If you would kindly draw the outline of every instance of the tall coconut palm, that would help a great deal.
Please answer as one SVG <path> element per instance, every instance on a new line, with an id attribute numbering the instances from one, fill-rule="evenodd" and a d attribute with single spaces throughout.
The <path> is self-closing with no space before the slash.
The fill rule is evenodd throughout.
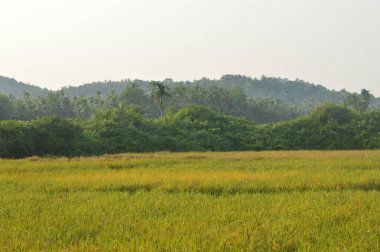
<path id="1" fill-rule="evenodd" d="M 170 93 L 166 90 L 168 89 L 163 82 L 157 81 L 151 81 L 150 84 L 152 89 L 152 93 L 151 94 L 153 98 L 157 103 L 160 109 L 161 118 L 163 116 L 164 112 L 164 97 L 166 97 L 170 96 Z"/>

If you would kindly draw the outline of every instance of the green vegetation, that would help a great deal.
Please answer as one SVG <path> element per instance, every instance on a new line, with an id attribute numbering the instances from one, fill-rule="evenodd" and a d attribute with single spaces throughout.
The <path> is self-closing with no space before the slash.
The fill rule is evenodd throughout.
<path id="1" fill-rule="evenodd" d="M 96 155 L 108 153 L 139 152 L 168 151 L 223 151 L 246 150 L 296 150 L 307 149 L 311 150 L 358 149 L 380 149 L 380 111 L 358 112 L 339 106 L 327 104 L 318 108 L 308 116 L 289 121 L 272 124 L 259 125 L 245 119 L 222 115 L 206 107 L 200 106 L 190 106 L 173 113 L 167 113 L 162 118 L 154 119 L 143 117 L 138 108 L 132 106 L 126 108 L 122 106 L 108 110 L 100 110 L 87 120 L 70 120 L 57 117 L 49 117 L 27 122 L 17 121 L 0 121 L 0 157 L 18 158 L 36 155 L 43 156 L 65 156 Z"/>
<path id="2" fill-rule="evenodd" d="M 0 251 L 46 251 L 57 250 L 94 251 L 116 250 L 159 251 L 306 251 L 380 251 L 380 151 L 364 151 L 312 152 L 300 151 L 295 152 L 178 153 L 166 153 L 111 155 L 94 158 L 75 158 L 43 159 L 36 157 L 20 160 L 1 160 L 0 173 Z"/>
<path id="3" fill-rule="evenodd" d="M 281 121 L 295 118 L 307 112 L 296 108 L 278 100 L 266 98 L 261 98 L 253 99 L 246 96 L 243 89 L 237 86 L 227 89 L 216 86 L 205 87 L 195 86 L 169 86 L 162 82 L 151 81 L 147 90 L 140 87 L 135 83 L 128 85 L 119 93 L 112 91 L 106 95 L 102 95 L 100 91 L 94 96 L 89 97 L 83 96 L 71 98 L 64 89 L 57 92 L 48 92 L 46 95 L 34 97 L 27 92 L 20 98 L 9 97 L 4 95 L 0 95 L 0 120 L 20 120 L 27 121 L 42 117 L 53 116 L 57 116 L 70 119 L 90 119 L 98 110 L 108 110 L 122 106 L 125 107 L 134 107 L 138 109 L 143 117 L 150 118 L 155 118 L 162 117 L 165 112 L 174 112 L 191 105 L 199 105 L 208 107 L 224 115 L 230 115 L 238 117 L 243 117 L 249 120 L 261 123 Z"/>
<path id="4" fill-rule="evenodd" d="M 19 158 L 36 155 L 41 156 L 81 156 L 130 152 L 177 151 L 226 151 L 249 150 L 299 150 L 376 149 L 380 148 L 380 110 L 375 108 L 371 102 L 375 99 L 368 90 L 363 89 L 360 94 L 349 94 L 345 92 L 331 92 L 319 86 L 308 84 L 298 80 L 294 82 L 264 77 L 260 80 L 239 76 L 227 75 L 216 81 L 205 79 L 198 81 L 182 83 L 167 79 L 163 82 L 123 81 L 123 89 L 113 90 L 106 94 L 97 91 L 95 96 L 68 96 L 69 88 L 35 97 L 25 91 L 22 99 L 0 94 L 0 157 Z M 297 94 L 290 95 L 290 90 L 299 90 L 299 94 L 304 92 L 310 98 L 311 104 L 306 104 L 303 99 L 295 99 Z M 252 84 L 258 94 L 268 91 L 267 98 L 253 97 Z M 314 105 L 331 99 L 336 102 L 321 105 L 310 111 Z M 97 83 L 96 87 L 110 86 L 117 87 L 117 83 Z M 290 104 L 274 99 L 277 95 L 283 95 Z M 347 96 L 343 99 L 338 98 L 343 94 Z M 90 86 L 83 86 L 85 91 Z"/>
<path id="5" fill-rule="evenodd" d="M 129 80 L 96 82 L 76 87 L 65 87 L 58 91 L 50 91 L 33 86 L 24 84 L 8 78 L 0 77 L 0 92 L 9 95 L 0 97 L 0 120 L 8 119 L 21 120 L 30 120 L 46 116 L 58 116 L 66 118 L 89 119 L 95 111 L 112 109 L 120 105 L 138 107 L 144 117 L 151 118 L 159 118 L 165 112 L 176 111 L 190 105 L 199 105 L 208 107 L 221 114 L 242 117 L 257 123 L 268 123 L 289 120 L 305 115 L 322 104 L 329 103 L 346 106 L 353 109 L 364 111 L 367 107 L 371 109 L 380 108 L 380 98 L 376 98 L 366 90 L 360 94 L 354 94 L 344 91 L 331 91 L 320 85 L 316 85 L 299 80 L 291 81 L 286 79 L 263 77 L 259 79 L 253 79 L 245 76 L 235 75 L 226 75 L 217 80 L 203 79 L 190 82 L 176 82 L 168 78 L 162 82 L 156 81 Z"/>

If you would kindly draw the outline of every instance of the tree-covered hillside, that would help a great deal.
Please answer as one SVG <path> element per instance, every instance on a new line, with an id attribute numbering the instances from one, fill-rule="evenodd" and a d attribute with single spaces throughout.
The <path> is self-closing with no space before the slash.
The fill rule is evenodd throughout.
<path id="1" fill-rule="evenodd" d="M 68 118 L 88 119 L 98 110 L 107 110 L 121 106 L 137 108 L 145 118 L 161 117 L 168 112 L 174 112 L 191 105 L 199 105 L 207 107 L 221 114 L 238 117 L 242 117 L 257 123 L 270 123 L 289 120 L 305 115 L 321 104 L 326 103 L 338 104 L 362 112 L 376 108 L 375 98 L 366 90 L 362 90 L 362 94 L 352 94 L 344 91 L 338 92 L 330 91 L 323 87 L 297 81 L 289 81 L 263 77 L 259 80 L 240 76 L 225 75 L 219 80 L 204 79 L 191 82 L 175 82 L 169 78 L 162 82 L 154 81 L 149 82 L 125 80 L 118 82 L 101 82 L 74 87 L 68 87 L 55 92 L 40 89 L 41 94 L 33 95 L 27 91 L 23 92 L 21 97 L 8 96 L 0 93 L 0 120 L 31 120 L 42 117 L 51 116 L 57 116 Z"/>
<path id="2" fill-rule="evenodd" d="M 172 113 L 191 105 L 201 105 L 214 110 L 224 115 L 228 115 L 245 118 L 258 123 L 265 123 L 282 121 L 292 119 L 306 114 L 304 110 L 300 110 L 293 106 L 290 106 L 279 100 L 273 100 L 269 98 L 259 98 L 255 99 L 247 97 L 241 87 L 234 87 L 226 89 L 215 86 L 206 87 L 192 86 L 178 86 L 171 88 L 161 82 L 151 82 L 148 92 L 134 84 L 129 84 L 118 94 L 114 91 L 110 92 L 107 96 L 102 96 L 99 91 L 94 97 L 79 96 L 69 97 L 64 89 L 59 92 L 49 92 L 44 96 L 33 97 L 26 92 L 22 98 L 15 98 L 0 94 L 0 120 L 20 120 L 27 121 L 42 117 L 53 116 L 75 119 L 89 119 L 98 111 L 121 107 L 132 107 L 138 110 L 144 118 L 158 118 L 168 113 Z M 355 99 L 361 99 L 355 96 Z"/>
<path id="3" fill-rule="evenodd" d="M 25 92 L 33 96 L 45 95 L 49 92 L 48 91 L 47 89 L 43 89 L 37 86 L 24 83 L 11 78 L 0 76 L 0 93 L 15 97 L 23 97 Z"/>
<path id="4" fill-rule="evenodd" d="M 374 98 L 368 90 L 363 89 L 360 93 L 332 92 L 322 87 L 309 84 L 300 89 L 299 97 L 308 85 L 317 90 L 310 93 L 309 97 L 322 97 L 315 100 L 316 109 L 306 106 L 302 97 L 295 101 L 299 104 L 282 102 L 276 95 L 289 92 L 290 86 L 299 84 L 285 83 L 278 91 L 273 84 L 273 93 L 264 88 L 268 95 L 251 97 L 246 94 L 249 86 L 255 87 L 255 81 L 259 83 L 265 82 L 267 78 L 246 83 L 228 80 L 237 78 L 225 76 L 220 80 L 203 80 L 191 82 L 174 82 L 168 79 L 164 81 L 138 82 L 129 81 L 100 83 L 81 87 L 87 94 L 92 87 L 103 88 L 90 96 L 70 93 L 81 89 L 67 89 L 34 96 L 27 92 L 23 92 L 23 96 L 18 98 L 0 93 L 0 157 L 12 157 L 16 158 L 34 155 L 56 155 L 69 156 L 129 152 L 174 151 L 222 151 L 245 150 L 344 149 L 380 149 L 380 109 L 369 105 Z M 288 93 L 288 100 L 296 99 L 297 95 Z M 335 104 L 327 98 L 335 97 Z M 317 107 L 317 102 L 327 102 Z M 112 91 L 107 93 L 108 86 L 112 87 Z M 344 94 L 345 98 L 338 98 Z"/>
<path id="5" fill-rule="evenodd" d="M 217 87 L 227 89 L 234 87 L 240 87 L 248 98 L 269 98 L 273 100 L 278 100 L 286 104 L 307 110 L 310 110 L 321 104 L 328 102 L 339 104 L 343 102 L 349 92 L 342 90 L 340 91 L 330 90 L 322 86 L 300 80 L 291 80 L 279 78 L 274 78 L 262 76 L 260 79 L 247 77 L 240 75 L 225 75 L 216 80 L 206 78 L 192 81 L 175 81 L 168 79 L 164 80 L 165 85 L 173 89 L 180 87 L 197 87 L 208 88 Z M 150 81 L 125 79 L 120 81 L 102 81 L 90 83 L 75 87 L 73 86 L 64 87 L 63 89 L 66 95 L 71 98 L 83 96 L 92 97 L 99 95 L 106 98 L 111 92 L 120 93 L 128 86 L 133 84 L 149 93 Z M 46 95 L 47 90 L 34 86 L 19 82 L 11 78 L 0 77 L 0 93 L 17 97 L 22 97 L 25 91 L 32 96 Z M 372 98 L 370 106 L 375 107 L 380 106 L 380 98 Z"/>
<path id="6" fill-rule="evenodd" d="M 348 93 L 344 90 L 340 91 L 330 90 L 320 85 L 317 85 L 303 81 L 298 79 L 293 81 L 286 79 L 266 77 L 262 75 L 261 79 L 253 79 L 244 76 L 224 75 L 220 81 L 222 85 L 234 85 L 235 82 L 238 86 L 243 86 L 247 95 L 251 97 L 269 97 L 275 99 L 280 99 L 287 102 L 288 104 L 297 105 L 303 105 L 309 107 L 314 107 L 317 105 L 322 104 L 327 102 L 340 103 L 344 100 Z"/>

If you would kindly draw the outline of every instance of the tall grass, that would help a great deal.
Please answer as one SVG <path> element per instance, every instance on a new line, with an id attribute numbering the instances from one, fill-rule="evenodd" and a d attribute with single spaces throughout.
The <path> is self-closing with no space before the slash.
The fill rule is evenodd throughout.
<path id="1" fill-rule="evenodd" d="M 380 151 L 354 151 L 314 152 L 301 151 L 293 152 L 180 153 L 127 154 L 89 158 L 32 158 L 21 160 L 0 160 L 0 250 L 65 250 L 94 251 L 117 250 L 152 251 L 196 251 L 201 250 L 226 251 L 380 251 Z"/>

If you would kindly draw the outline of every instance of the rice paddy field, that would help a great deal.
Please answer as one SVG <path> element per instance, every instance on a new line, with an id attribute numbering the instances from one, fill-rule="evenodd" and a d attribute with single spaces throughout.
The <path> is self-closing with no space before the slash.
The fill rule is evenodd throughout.
<path id="1" fill-rule="evenodd" d="M 292 152 L 180 153 L 125 154 L 86 158 L 41 158 L 35 157 L 19 160 L 0 160 L 0 251 L 380 251 L 380 151 L 299 151 Z"/>

